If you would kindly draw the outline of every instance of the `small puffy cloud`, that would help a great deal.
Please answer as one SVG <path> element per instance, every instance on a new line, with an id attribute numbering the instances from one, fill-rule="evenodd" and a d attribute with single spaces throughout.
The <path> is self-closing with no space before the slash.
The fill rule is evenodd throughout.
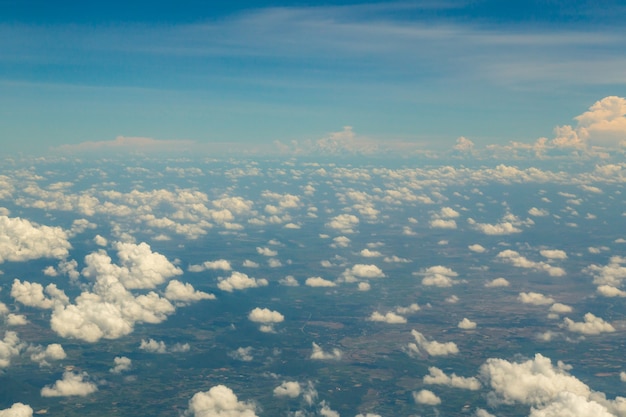
<path id="1" fill-rule="evenodd" d="M 334 217 L 325 225 L 328 227 L 333 229 L 338 230 L 343 233 L 354 233 L 354 229 L 358 226 L 359 222 L 359 218 L 354 215 L 350 214 L 341 214 Z"/>
<path id="2" fill-rule="evenodd" d="M 98 390 L 96 384 L 89 382 L 87 373 L 64 372 L 62 380 L 58 380 L 51 386 L 45 386 L 41 391 L 41 396 L 46 397 L 84 396 L 94 393 Z"/>
<path id="3" fill-rule="evenodd" d="M 606 297 L 626 297 L 626 291 L 621 290 L 615 287 L 608 285 L 601 285 L 597 287 L 597 292 L 601 295 L 602 295 Z"/>
<path id="4" fill-rule="evenodd" d="M 199 265 L 190 265 L 187 269 L 191 272 L 201 272 L 207 270 L 219 270 L 228 271 L 232 270 L 230 262 L 224 259 L 220 259 L 213 261 L 206 261 Z"/>
<path id="5" fill-rule="evenodd" d="M 546 305 L 554 303 L 554 299 L 546 296 L 542 294 L 534 292 L 521 292 L 518 296 L 518 300 L 524 304 L 541 305 Z"/>
<path id="6" fill-rule="evenodd" d="M 279 323 L 284 321 L 284 316 L 277 311 L 273 311 L 266 308 L 259 308 L 257 307 L 250 312 L 248 316 L 249 320 L 258 323 Z"/>
<path id="7" fill-rule="evenodd" d="M 263 255 L 261 256 L 273 257 L 277 255 L 279 253 L 278 252 L 269 248 L 265 247 L 257 247 L 256 249 L 258 254 Z"/>
<path id="8" fill-rule="evenodd" d="M 360 291 L 368 291 L 371 289 L 371 285 L 367 282 L 359 282 L 357 286 L 357 289 Z"/>
<path id="9" fill-rule="evenodd" d="M 240 290 L 250 288 L 254 288 L 268 285 L 268 281 L 264 278 L 258 279 L 250 277 L 247 274 L 235 271 L 227 278 L 221 278 L 218 284 L 218 288 L 224 291 L 231 292 L 235 290 Z"/>
<path id="10" fill-rule="evenodd" d="M 420 306 L 416 303 L 412 303 L 412 304 L 406 307 L 396 307 L 395 311 L 399 314 L 409 314 L 414 313 L 421 310 Z"/>
<path id="11" fill-rule="evenodd" d="M 42 258 L 51 258 L 62 259 L 66 258 L 71 248 L 67 233 L 59 227 L 41 226 L 24 219 L 18 218 L 11 218 L 4 215 L 0 215 L 0 236 L 4 237 L 0 241 L 0 265 L 6 261 L 19 262 Z"/>
<path id="12" fill-rule="evenodd" d="M 468 246 L 468 249 L 473 252 L 478 253 L 482 253 L 486 252 L 486 248 L 479 244 L 473 244 Z"/>
<path id="13" fill-rule="evenodd" d="M 573 307 L 560 303 L 554 303 L 550 308 L 549 312 L 560 314 L 569 313 L 573 311 Z"/>
<path id="14" fill-rule="evenodd" d="M 93 238 L 93 242 L 97 245 L 99 246 L 106 247 L 108 243 L 108 240 L 104 237 L 98 234 Z"/>
<path id="15" fill-rule="evenodd" d="M 500 277 L 499 278 L 493 279 L 493 280 L 486 283 L 485 282 L 485 287 L 490 288 L 502 287 L 506 287 L 510 286 L 510 285 L 509 281 L 504 278 Z"/>
<path id="16" fill-rule="evenodd" d="M 382 255 L 382 253 L 378 251 L 374 250 L 371 250 L 367 248 L 366 248 L 362 250 L 361 250 L 359 254 L 364 257 L 370 258 L 377 257 L 381 257 Z"/>
<path id="17" fill-rule="evenodd" d="M 249 260 L 246 259 L 242 264 L 244 267 L 251 268 L 258 268 L 259 266 L 260 265 L 256 262 Z"/>
<path id="18" fill-rule="evenodd" d="M 618 147 L 624 145 L 624 137 L 626 137 L 626 99 L 616 96 L 608 96 L 593 104 L 588 111 L 576 117 L 577 125 L 575 128 L 566 125 L 559 128 L 562 130 L 569 129 L 573 138 L 585 144 L 609 147 Z"/>
<path id="19" fill-rule="evenodd" d="M 167 347 L 164 341 L 157 341 L 151 338 L 148 340 L 142 339 L 139 348 L 140 349 L 150 353 L 155 353 L 162 354 L 167 353 Z"/>
<path id="20" fill-rule="evenodd" d="M 229 356 L 234 359 L 246 362 L 250 362 L 254 359 L 252 355 L 253 347 L 249 346 L 247 347 L 240 347 L 237 349 L 228 353 Z"/>
<path id="21" fill-rule="evenodd" d="M 406 318 L 397 314 L 393 312 L 388 312 L 384 315 L 375 310 L 368 319 L 370 321 L 379 322 L 383 322 L 389 324 L 402 324 L 407 322 Z"/>
<path id="22" fill-rule="evenodd" d="M 415 339 L 415 343 L 408 343 L 408 350 L 410 354 L 419 354 L 424 352 L 432 356 L 445 356 L 458 353 L 459 351 L 457 345 L 453 342 L 445 342 L 443 343 L 435 341 L 430 341 L 421 333 L 412 329 L 411 333 Z"/>
<path id="23" fill-rule="evenodd" d="M 302 389 L 301 385 L 297 382 L 291 381 L 285 381 L 278 386 L 273 390 L 274 396 L 279 397 L 285 397 L 294 398 L 298 397 L 301 393 Z"/>
<path id="24" fill-rule="evenodd" d="M 497 255 L 497 258 L 516 267 L 536 270 L 544 272 L 553 277 L 560 277 L 566 275 L 566 272 L 562 268 L 553 266 L 545 262 L 537 262 L 529 260 L 517 252 L 509 249 L 502 251 Z"/>
<path id="25" fill-rule="evenodd" d="M 0 417 L 33 417 L 33 409 L 28 405 L 23 404 L 18 402 L 13 404 L 10 408 L 0 410 Z"/>
<path id="26" fill-rule="evenodd" d="M 435 406 L 441 404 L 441 399 L 430 390 L 423 389 L 418 392 L 413 392 L 413 398 L 416 403 L 421 404 Z"/>
<path id="27" fill-rule="evenodd" d="M 456 283 L 456 282 L 453 278 L 459 275 L 450 268 L 439 265 L 427 268 L 419 274 L 425 276 L 422 280 L 422 284 L 426 286 L 446 287 L 450 287 Z"/>
<path id="28" fill-rule="evenodd" d="M 257 417 L 255 412 L 256 408 L 255 403 L 239 401 L 237 397 L 231 389 L 223 385 L 218 385 L 212 387 L 209 391 L 199 392 L 193 395 L 189 402 L 188 409 L 184 411 L 184 416 L 189 417 Z"/>
<path id="29" fill-rule="evenodd" d="M 476 328 L 477 326 L 478 325 L 474 322 L 466 318 L 464 318 L 458 323 L 457 327 L 464 330 L 471 330 Z"/>
<path id="30" fill-rule="evenodd" d="M 289 275 L 279 280 L 279 284 L 286 286 L 293 286 L 291 287 L 299 286 L 299 282 L 295 279 L 295 277 Z"/>
<path id="31" fill-rule="evenodd" d="M 345 236 L 339 236 L 334 238 L 333 239 L 334 244 L 331 244 L 331 247 L 337 248 L 338 247 L 347 247 L 351 244 L 351 240 Z"/>
<path id="32" fill-rule="evenodd" d="M 468 219 L 468 223 L 476 230 L 486 235 L 506 235 L 518 233 L 522 233 L 522 229 L 518 228 L 519 224 L 511 222 L 505 221 L 495 224 L 477 223 L 472 219 Z"/>
<path id="33" fill-rule="evenodd" d="M 626 382 L 626 372 L 622 371 L 622 373 L 621 371 L 619 375 L 620 377 L 620 381 L 622 382 Z"/>
<path id="34" fill-rule="evenodd" d="M 569 331 L 579 333 L 586 335 L 597 335 L 601 333 L 614 332 L 617 330 L 609 323 L 591 313 L 585 313 L 583 322 L 576 322 L 566 317 L 563 322 L 563 326 Z"/>
<path id="35" fill-rule="evenodd" d="M 547 210 L 543 209 L 539 209 L 535 207 L 532 207 L 532 208 L 528 210 L 528 214 L 535 217 L 544 217 L 549 215 L 549 213 Z"/>
<path id="36" fill-rule="evenodd" d="M 32 352 L 30 357 L 32 361 L 37 362 L 41 366 L 45 366 L 49 364 L 48 361 L 54 361 L 61 360 L 65 359 L 67 355 L 63 348 L 61 344 L 54 343 L 46 346 L 45 350 L 42 346 L 36 346 L 28 349 Z"/>
<path id="37" fill-rule="evenodd" d="M 123 356 L 118 356 L 114 358 L 114 365 L 109 371 L 114 374 L 119 374 L 123 372 L 127 371 L 131 369 L 132 363 L 131 359 Z"/>
<path id="38" fill-rule="evenodd" d="M 563 259 L 567 259 L 567 255 L 565 251 L 561 250 L 541 250 L 540 253 L 542 256 L 548 259 L 557 259 L 561 260 Z"/>
<path id="39" fill-rule="evenodd" d="M 339 349 L 335 348 L 330 352 L 326 352 L 317 344 L 314 341 L 312 344 L 312 352 L 309 359 L 318 360 L 340 360 L 343 355 Z"/>
<path id="40" fill-rule="evenodd" d="M 44 287 L 38 283 L 31 283 L 27 281 L 22 282 L 18 279 L 14 279 L 11 290 L 11 296 L 18 302 L 27 306 L 45 309 L 50 309 L 59 304 L 63 305 L 69 303 L 69 300 L 63 291 L 59 290 L 55 284 L 50 284 L 45 288 L 45 292 L 52 297 L 48 298 L 44 295 Z"/>
<path id="41" fill-rule="evenodd" d="M 6 324 L 9 326 L 20 326 L 28 324 L 29 322 L 25 315 L 11 313 L 7 315 L 6 320 Z"/>
<path id="42" fill-rule="evenodd" d="M 0 340 L 0 369 L 5 368 L 9 366 L 13 357 L 19 356 L 20 352 L 24 346 L 16 333 L 12 331 L 5 331 L 4 338 Z"/>
<path id="43" fill-rule="evenodd" d="M 335 287 L 336 283 L 332 281 L 330 281 L 320 277 L 310 277 L 306 279 L 305 284 L 306 286 L 315 287 Z"/>
<path id="44" fill-rule="evenodd" d="M 434 367 L 429 367 L 429 375 L 426 375 L 423 379 L 424 384 L 430 384 L 443 385 L 456 388 L 472 390 L 478 390 L 481 388 L 481 384 L 477 378 L 473 377 L 460 377 L 453 373 L 452 375 L 446 375 L 441 369 Z"/>
<path id="45" fill-rule="evenodd" d="M 455 229 L 457 228 L 457 224 L 455 220 L 451 219 L 434 219 L 429 222 L 429 224 L 431 228 L 449 229 Z"/>
<path id="46" fill-rule="evenodd" d="M 188 303 L 193 301 L 197 301 L 205 299 L 215 299 L 215 295 L 204 292 L 195 290 L 191 284 L 187 283 L 183 283 L 177 280 L 173 280 L 168 283 L 165 292 L 165 297 L 171 301 L 177 301 L 183 303 Z"/>
<path id="47" fill-rule="evenodd" d="M 346 282 L 353 282 L 360 278 L 363 279 L 369 279 L 382 278 L 386 277 L 383 271 L 377 266 L 373 264 L 356 264 L 350 268 L 345 270 L 342 275 Z"/>

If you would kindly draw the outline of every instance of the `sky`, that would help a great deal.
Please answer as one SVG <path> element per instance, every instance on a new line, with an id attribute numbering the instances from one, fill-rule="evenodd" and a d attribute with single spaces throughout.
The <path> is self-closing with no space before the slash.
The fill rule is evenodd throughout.
<path id="1" fill-rule="evenodd" d="M 482 146 L 557 139 L 556 126 L 577 125 L 573 119 L 605 97 L 626 97 L 625 6 L 618 1 L 510 1 L 441 1 L 373 2 L 330 1 L 218 2 L 180 1 L 86 3 L 75 1 L 0 1 L 0 134 L 5 152 L 45 153 L 52 149 L 67 149 L 87 143 L 123 142 L 125 138 L 142 138 L 144 144 L 184 144 L 236 152 L 252 149 L 269 153 L 285 148 L 275 144 L 305 143 L 344 134 L 372 143 L 412 149 L 453 148 L 460 137 Z"/>

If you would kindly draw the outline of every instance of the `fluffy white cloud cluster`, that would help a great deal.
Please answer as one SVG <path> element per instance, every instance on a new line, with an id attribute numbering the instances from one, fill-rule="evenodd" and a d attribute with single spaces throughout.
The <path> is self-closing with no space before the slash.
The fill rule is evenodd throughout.
<path id="1" fill-rule="evenodd" d="M 248 315 L 248 319 L 253 322 L 261 324 L 260 330 L 264 332 L 274 332 L 274 326 L 276 323 L 280 323 L 284 321 L 284 316 L 280 312 L 271 310 L 266 308 L 260 308 L 256 307 Z"/>
<path id="2" fill-rule="evenodd" d="M 175 343 L 172 347 L 168 347 L 165 342 L 161 341 L 157 341 L 151 338 L 147 340 L 143 339 L 142 338 L 139 348 L 140 349 L 150 353 L 162 354 L 169 353 L 176 353 L 187 352 L 191 349 L 188 343 Z"/>
<path id="3" fill-rule="evenodd" d="M 41 346 L 33 346 L 29 348 L 31 355 L 30 357 L 32 361 L 37 362 L 41 366 L 47 366 L 49 361 L 53 361 L 62 360 L 66 358 L 66 353 L 61 344 L 54 343 L 47 345 L 45 349 Z"/>
<path id="4" fill-rule="evenodd" d="M 477 223 L 473 218 L 468 218 L 467 222 L 476 230 L 486 235 L 506 235 L 520 233 L 523 231 L 519 227 L 519 222 L 502 221 L 499 223 L 494 224 L 482 223 Z"/>
<path id="5" fill-rule="evenodd" d="M 195 290 L 191 284 L 187 283 L 183 283 L 177 280 L 171 280 L 168 284 L 165 290 L 165 296 L 168 300 L 178 302 L 182 304 L 186 304 L 193 301 L 197 301 L 205 299 L 215 299 L 216 297 L 212 294 Z"/>
<path id="6" fill-rule="evenodd" d="M 253 348 L 254 347 L 249 346 L 247 347 L 240 347 L 235 350 L 228 353 L 229 356 L 234 359 L 246 362 L 251 362 L 254 358 L 252 354 Z"/>
<path id="7" fill-rule="evenodd" d="M 259 279 L 250 277 L 247 274 L 236 271 L 233 271 L 230 277 L 226 278 L 220 278 L 218 284 L 218 288 L 224 291 L 231 292 L 235 290 L 241 290 L 249 288 L 256 288 L 262 286 L 267 286 L 268 282 L 266 279 L 262 278 Z"/>
<path id="8" fill-rule="evenodd" d="M 432 356 L 445 356 L 458 353 L 459 351 L 457 345 L 453 342 L 438 342 L 434 340 L 430 341 L 421 333 L 412 329 L 411 333 L 415 339 L 415 343 L 408 343 L 407 348 L 409 354 L 422 354 L 422 352 Z"/>
<path id="9" fill-rule="evenodd" d="M 435 394 L 429 390 L 424 389 L 417 392 L 413 392 L 413 398 L 416 403 L 421 404 L 435 406 L 441 404 L 441 399 Z"/>
<path id="10" fill-rule="evenodd" d="M 45 289 L 45 293 L 51 297 L 47 298 L 44 294 L 44 287 L 38 283 L 31 283 L 26 281 L 22 282 L 18 279 L 15 278 L 11 290 L 11 296 L 17 301 L 27 306 L 45 309 L 50 309 L 56 306 L 61 306 L 69 304 L 69 299 L 62 290 L 58 289 L 55 284 L 49 284 Z"/>
<path id="11" fill-rule="evenodd" d="M 626 257 L 616 256 L 612 256 L 607 265 L 601 266 L 594 264 L 590 265 L 584 269 L 584 272 L 593 276 L 593 283 L 598 286 L 597 291 L 602 295 L 609 297 L 626 297 L 626 291 L 620 290 L 626 277 L 626 266 L 622 266 L 626 263 Z"/>
<path id="12" fill-rule="evenodd" d="M 477 323 L 472 321 L 467 318 L 464 318 L 458 323 L 457 327 L 464 330 L 471 330 L 476 328 L 477 327 Z"/>
<path id="13" fill-rule="evenodd" d="M 576 322 L 566 317 L 563 322 L 563 326 L 569 331 L 579 333 L 586 335 L 597 335 L 603 333 L 610 333 L 616 331 L 614 327 L 609 323 L 591 313 L 585 313 L 583 322 Z"/>
<path id="14" fill-rule="evenodd" d="M 544 262 L 537 262 L 529 260 L 514 250 L 507 249 L 498 253 L 497 258 L 516 267 L 536 270 L 544 272 L 553 277 L 561 277 L 567 274 L 563 268 L 554 266 Z"/>
<path id="15" fill-rule="evenodd" d="M 41 258 L 53 258 L 62 259 L 68 256 L 68 252 L 71 247 L 67 233 L 61 228 L 35 224 L 25 219 L 17 218 L 12 218 L 0 214 L 0 264 L 7 261 L 18 262 Z"/>
<path id="16" fill-rule="evenodd" d="M 23 404 L 18 402 L 13 404 L 10 408 L 6 409 L 0 410 L 0 417 L 33 417 L 33 409 L 28 405 Z"/>
<path id="17" fill-rule="evenodd" d="M 328 227 L 339 231 L 342 233 L 354 233 L 355 231 L 354 229 L 358 226 L 359 222 L 359 218 L 354 215 L 350 214 L 341 214 L 332 218 L 326 225 Z"/>
<path id="18" fill-rule="evenodd" d="M 21 342 L 16 332 L 10 331 L 6 331 L 2 340 L 0 340 L 0 368 L 5 368 L 9 366 L 13 357 L 19 356 L 20 352 L 25 345 Z"/>
<path id="19" fill-rule="evenodd" d="M 239 401 L 234 392 L 229 388 L 223 385 L 217 385 L 204 392 L 199 392 L 193 395 L 189 402 L 188 409 L 184 412 L 184 416 L 197 417 L 257 417 L 255 410 L 256 408 L 255 403 Z"/>
<path id="20" fill-rule="evenodd" d="M 542 294 L 534 292 L 521 292 L 518 296 L 518 300 L 524 304 L 541 305 L 546 305 L 554 303 L 554 299 L 546 296 Z"/>
<path id="21" fill-rule="evenodd" d="M 191 272 L 202 272 L 206 270 L 217 270 L 230 271 L 232 268 L 230 262 L 224 259 L 220 259 L 215 261 L 206 261 L 199 265 L 190 265 L 187 269 Z"/>
<path id="22" fill-rule="evenodd" d="M 325 279 L 321 277 L 310 277 L 305 280 L 305 285 L 311 287 L 334 287 L 337 285 L 335 282 Z"/>
<path id="23" fill-rule="evenodd" d="M 486 283 L 485 282 L 485 287 L 489 288 L 506 287 L 510 286 L 510 285 L 509 281 L 504 278 L 500 277 L 492 280 Z"/>
<path id="24" fill-rule="evenodd" d="M 383 315 L 377 311 L 374 311 L 368 319 L 369 321 L 380 322 L 391 324 L 402 324 L 407 322 L 406 318 L 395 313 L 391 311 Z"/>
<path id="25" fill-rule="evenodd" d="M 63 378 L 61 380 L 57 380 L 52 386 L 45 386 L 41 391 L 41 396 L 46 397 L 84 396 L 86 396 L 97 391 L 98 389 L 95 383 L 88 381 L 89 377 L 87 373 L 76 373 L 68 371 L 63 374 Z"/>
<path id="26" fill-rule="evenodd" d="M 424 384 L 430 384 L 443 385 L 456 388 L 471 390 L 479 390 L 482 386 L 479 380 L 475 377 L 460 377 L 455 374 L 447 375 L 440 369 L 435 367 L 429 367 L 429 375 L 426 375 L 423 379 Z"/>
<path id="27" fill-rule="evenodd" d="M 273 390 L 274 396 L 279 397 L 283 397 L 296 398 L 301 394 L 302 390 L 300 383 L 293 381 L 284 381 L 278 386 Z"/>
<path id="28" fill-rule="evenodd" d="M 119 374 L 126 371 L 130 370 L 132 365 L 132 361 L 130 358 L 122 356 L 116 356 L 114 359 L 114 365 L 109 371 L 114 374 Z"/>
<path id="29" fill-rule="evenodd" d="M 428 268 L 419 273 L 419 274 L 424 276 L 422 280 L 422 284 L 426 286 L 446 287 L 450 287 L 456 283 L 457 281 L 452 278 L 459 276 L 458 274 L 450 268 L 440 265 L 436 265 Z"/>
<path id="30" fill-rule="evenodd" d="M 325 351 L 317 344 L 314 341 L 312 344 L 312 352 L 309 359 L 318 360 L 339 360 L 342 358 L 343 354 L 339 349 L 335 348 L 330 352 Z"/>

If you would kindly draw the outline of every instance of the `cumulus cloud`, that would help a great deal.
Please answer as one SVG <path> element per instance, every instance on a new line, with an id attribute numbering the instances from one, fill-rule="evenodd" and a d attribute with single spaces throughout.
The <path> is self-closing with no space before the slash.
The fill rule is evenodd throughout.
<path id="1" fill-rule="evenodd" d="M 568 318 L 564 318 L 563 325 L 568 331 L 579 333 L 586 335 L 597 335 L 601 333 L 614 332 L 617 330 L 609 323 L 591 313 L 585 313 L 583 322 L 576 322 Z"/>
<path id="2" fill-rule="evenodd" d="M 439 265 L 433 266 L 426 269 L 421 272 L 420 275 L 423 275 L 422 284 L 426 286 L 446 287 L 450 287 L 456 283 L 457 281 L 452 278 L 459 276 L 458 274 L 450 268 Z"/>
<path id="3" fill-rule="evenodd" d="M 189 402 L 188 409 L 184 412 L 184 416 L 197 417 L 256 417 L 256 407 L 254 403 L 250 402 L 239 401 L 237 397 L 231 389 L 223 385 L 212 386 L 209 391 L 199 392 L 193 395 Z"/>
<path id="4" fill-rule="evenodd" d="M 451 229 L 457 229 L 457 224 L 455 220 L 453 219 L 433 219 L 429 222 L 430 228 Z"/>
<path id="5" fill-rule="evenodd" d="M 529 269 L 544 272 L 553 277 L 561 277 L 567 274 L 563 268 L 554 266 L 544 262 L 537 262 L 529 260 L 517 252 L 509 249 L 499 252 L 497 258 L 516 267 Z"/>
<path id="6" fill-rule="evenodd" d="M 377 322 L 382 322 L 390 324 L 402 324 L 407 322 L 406 318 L 397 314 L 393 312 L 388 312 L 384 315 L 375 310 L 367 320 Z"/>
<path id="7" fill-rule="evenodd" d="M 33 409 L 28 405 L 23 404 L 18 402 L 13 404 L 10 408 L 0 410 L 0 417 L 33 417 Z"/>
<path id="8" fill-rule="evenodd" d="M 548 259 L 557 259 L 562 260 L 567 258 L 567 255 L 565 251 L 561 250 L 541 250 L 540 253 L 543 256 Z"/>
<path id="9" fill-rule="evenodd" d="M 250 277 L 247 274 L 235 271 L 227 278 L 221 278 L 218 283 L 218 288 L 224 291 L 231 292 L 235 290 L 241 290 L 249 288 L 254 288 L 268 285 L 268 281 L 266 279 L 262 278 L 259 279 Z"/>
<path id="10" fill-rule="evenodd" d="M 9 326 L 20 326 L 28 324 L 29 322 L 25 315 L 11 313 L 7 315 L 6 320 L 6 324 Z"/>
<path id="11" fill-rule="evenodd" d="M 430 390 L 423 389 L 418 392 L 413 392 L 413 397 L 415 402 L 419 404 L 429 405 L 433 406 L 441 404 L 441 399 Z"/>
<path id="12" fill-rule="evenodd" d="M 57 305 L 64 305 L 69 303 L 69 300 L 63 291 L 59 290 L 55 284 L 50 284 L 45 288 L 45 292 L 52 297 L 48 298 L 44 295 L 44 287 L 38 283 L 31 283 L 26 281 L 22 282 L 18 279 L 15 278 L 11 289 L 11 296 L 17 301 L 27 306 L 40 308 L 43 309 L 50 309 Z"/>
<path id="13" fill-rule="evenodd" d="M 279 253 L 278 252 L 269 248 L 265 247 L 257 247 L 256 249 L 258 254 L 265 256 L 272 257 L 277 255 Z"/>
<path id="14" fill-rule="evenodd" d="M 21 342 L 16 332 L 10 331 L 6 331 L 2 340 L 0 340 L 0 369 L 8 367 L 10 365 L 12 358 L 19 356 L 21 351 L 25 345 Z"/>
<path id="15" fill-rule="evenodd" d="M 278 386 L 273 390 L 274 396 L 279 397 L 283 397 L 296 398 L 301 394 L 302 390 L 300 383 L 292 381 L 284 381 Z"/>
<path id="16" fill-rule="evenodd" d="M 0 242 L 0 264 L 6 261 L 19 262 L 42 258 L 51 258 L 62 259 L 68 256 L 71 245 L 68 239 L 68 235 L 62 228 L 35 224 L 25 219 L 17 218 L 11 218 L 4 215 L 0 215 L 0 236 L 4 237 Z"/>
<path id="17" fill-rule="evenodd" d="M 423 379 L 424 384 L 432 384 L 443 385 L 456 388 L 472 390 L 479 390 L 482 386 L 479 380 L 474 377 L 460 377 L 455 374 L 447 375 L 440 369 L 435 367 L 429 367 L 429 375 L 426 375 Z"/>
<path id="18" fill-rule="evenodd" d="M 46 397 L 84 396 L 94 393 L 98 390 L 97 386 L 92 382 L 88 381 L 88 374 L 84 372 L 82 373 L 76 373 L 68 371 L 63 374 L 63 378 L 61 380 L 57 380 L 52 386 L 45 386 L 41 391 L 41 396 Z"/>
<path id="19" fill-rule="evenodd" d="M 476 328 L 477 326 L 478 325 L 474 322 L 466 318 L 464 318 L 458 323 L 457 327 L 464 330 L 471 330 Z"/>
<path id="20" fill-rule="evenodd" d="M 411 333 L 415 339 L 415 343 L 409 343 L 407 347 L 410 354 L 421 354 L 424 352 L 429 355 L 434 356 L 445 356 L 459 353 L 457 345 L 453 342 L 445 342 L 443 343 L 432 340 L 428 340 L 423 334 L 413 329 Z"/>
<path id="21" fill-rule="evenodd" d="M 510 285 L 509 281 L 504 278 L 500 277 L 499 278 L 493 279 L 493 280 L 486 283 L 485 282 L 485 287 L 490 288 L 502 287 L 506 287 L 510 286 Z"/>
<path id="22" fill-rule="evenodd" d="M 240 347 L 237 349 L 228 353 L 229 356 L 234 359 L 246 362 L 250 362 L 254 359 L 252 355 L 253 347 L 249 346 L 247 347 Z"/>
<path id="23" fill-rule="evenodd" d="M 119 374 L 123 372 L 125 372 L 131 369 L 132 364 L 132 360 L 130 358 L 122 356 L 116 356 L 114 359 L 114 366 L 108 371 L 114 374 Z"/>
<path id="24" fill-rule="evenodd" d="M 256 307 L 248 315 L 248 319 L 253 322 L 257 323 L 261 323 L 260 330 L 264 332 L 273 332 L 274 328 L 273 327 L 276 323 L 280 323 L 284 321 L 284 316 L 280 312 L 271 310 L 266 308 L 260 308 Z"/>
<path id="25" fill-rule="evenodd" d="M 528 210 L 528 214 L 532 216 L 539 217 L 544 217 L 549 215 L 549 211 L 545 209 L 541 209 L 534 207 L 532 207 L 532 208 Z"/>
<path id="26" fill-rule="evenodd" d="M 354 229 L 358 226 L 359 222 L 359 218 L 354 215 L 350 214 L 341 214 L 332 218 L 326 225 L 328 227 L 339 231 L 342 233 L 354 233 L 355 231 Z"/>
<path id="27" fill-rule="evenodd" d="M 167 347 L 164 341 L 157 341 L 151 338 L 147 340 L 142 339 L 140 344 L 139 349 L 143 350 L 147 352 L 154 353 L 163 354 L 167 352 Z"/>
<path id="28" fill-rule="evenodd" d="M 482 253 L 486 252 L 486 248 L 479 244 L 473 244 L 468 246 L 468 249 L 473 252 L 478 253 Z"/>
<path id="29" fill-rule="evenodd" d="M 518 300 L 524 304 L 541 305 L 546 305 L 554 303 L 554 299 L 546 296 L 542 294 L 534 292 L 521 292 L 518 296 Z"/>
<path id="30" fill-rule="evenodd" d="M 306 286 L 315 287 L 334 287 L 337 285 L 333 281 L 327 280 L 321 277 L 310 277 L 305 280 L 305 284 Z"/>
<path id="31" fill-rule="evenodd" d="M 309 359 L 318 360 L 340 360 L 343 355 L 340 350 L 336 348 L 332 349 L 332 351 L 328 352 L 324 351 L 319 345 L 314 342 L 312 344 L 312 352 Z"/>
<path id="32" fill-rule="evenodd" d="M 37 362 L 41 366 L 47 366 L 49 361 L 56 361 L 65 359 L 67 355 L 61 344 L 54 343 L 47 345 L 45 349 L 41 346 L 34 346 L 28 349 L 32 352 L 30 357 L 32 361 Z"/>
<path id="33" fill-rule="evenodd" d="M 350 268 L 346 269 L 342 274 L 342 279 L 346 282 L 354 282 L 360 279 L 368 279 L 385 278 L 386 276 L 382 270 L 377 266 L 373 264 L 356 264 Z"/>
<path id="34" fill-rule="evenodd" d="M 204 292 L 195 290 L 191 284 L 187 283 L 183 283 L 177 280 L 171 280 L 168 284 L 165 291 L 165 297 L 169 300 L 184 303 L 206 299 L 215 299 L 215 295 Z"/>
<path id="35" fill-rule="evenodd" d="M 191 272 L 202 272 L 206 270 L 217 270 L 230 271 L 232 268 L 230 262 L 224 259 L 220 259 L 213 261 L 206 261 L 199 265 L 190 265 L 187 269 Z"/>
<path id="36" fill-rule="evenodd" d="M 469 217 L 468 223 L 476 230 L 486 235 L 506 235 L 520 233 L 523 231 L 518 226 L 520 225 L 519 222 L 502 221 L 502 222 L 495 224 L 479 223 Z"/>
<path id="37" fill-rule="evenodd" d="M 299 286 L 299 282 L 293 276 L 289 275 L 279 280 L 279 284 L 286 286 L 293 286 L 291 287 Z"/>

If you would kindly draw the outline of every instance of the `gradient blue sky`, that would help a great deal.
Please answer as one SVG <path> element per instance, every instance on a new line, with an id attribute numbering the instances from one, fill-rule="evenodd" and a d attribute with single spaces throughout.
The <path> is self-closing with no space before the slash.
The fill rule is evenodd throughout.
<path id="1" fill-rule="evenodd" d="M 414 1 L 390 3 L 335 1 L 214 2 L 192 1 L 110 2 L 0 0 L 0 137 L 5 151 L 29 151 L 88 141 L 109 141 L 123 135 L 169 140 L 185 139 L 201 143 L 221 142 L 267 144 L 320 138 L 349 124 L 358 135 L 381 141 L 398 139 L 428 147 L 452 146 L 460 135 L 480 144 L 532 141 L 542 136 L 551 137 L 555 125 L 567 124 L 596 101 L 610 95 L 626 96 L 626 8 L 621 1 Z"/>

